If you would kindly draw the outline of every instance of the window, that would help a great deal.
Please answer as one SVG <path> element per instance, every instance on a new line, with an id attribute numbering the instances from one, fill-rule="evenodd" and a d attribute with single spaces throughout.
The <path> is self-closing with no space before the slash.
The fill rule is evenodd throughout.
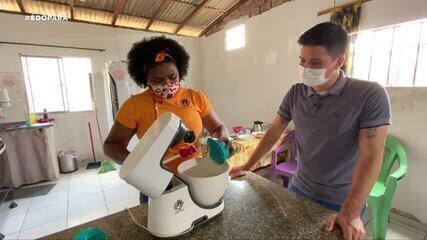
<path id="1" fill-rule="evenodd" d="M 353 56 L 353 62 L 351 74 L 353 77 L 377 82 L 384 86 L 393 87 L 427 87 L 427 19 L 395 25 L 373 30 L 369 30 L 357 33 L 350 38 L 356 38 Z"/>
<path id="2" fill-rule="evenodd" d="M 228 51 L 241 48 L 245 46 L 245 25 L 243 24 L 232 28 L 226 31 L 226 50 Z"/>
<path id="3" fill-rule="evenodd" d="M 92 102 L 89 75 L 91 72 L 91 62 L 89 58 L 51 57 L 21 56 L 21 60 L 24 74 L 27 99 L 31 113 L 40 113 L 45 109 L 49 112 L 67 112 L 92 110 Z"/>

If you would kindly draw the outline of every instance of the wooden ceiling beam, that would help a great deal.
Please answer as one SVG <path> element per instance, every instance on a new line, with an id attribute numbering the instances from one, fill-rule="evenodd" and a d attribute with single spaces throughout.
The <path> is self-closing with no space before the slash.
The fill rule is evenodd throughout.
<path id="1" fill-rule="evenodd" d="M 244 3 L 248 0 L 239 0 L 229 7 L 227 11 L 221 14 L 215 19 L 210 23 L 207 26 L 199 35 L 199 37 L 203 36 L 204 35 L 214 27 L 216 26 L 216 24 L 223 20 L 226 17 L 232 12 L 234 11 Z"/>
<path id="2" fill-rule="evenodd" d="M 195 7 L 197 7 L 200 5 L 193 3 L 189 2 L 185 2 L 181 0 L 173 0 L 173 2 L 174 2 L 187 5 Z M 221 9 L 213 7 L 208 6 L 204 6 L 205 9 L 208 9 L 220 12 L 226 12 L 226 9 Z"/>
<path id="3" fill-rule="evenodd" d="M 112 25 L 115 26 L 117 19 L 119 15 L 120 14 L 121 14 L 127 1 L 128 0 L 115 0 L 115 5 L 114 14 L 113 16 Z"/>
<path id="4" fill-rule="evenodd" d="M 100 9 L 92 7 L 84 6 L 85 7 L 80 7 L 82 8 L 90 10 L 106 12 L 107 13 L 114 14 L 114 11 Z M 69 4 L 65 3 L 57 2 L 50 0 L 36 0 L 36 1 L 52 3 L 52 4 L 56 4 L 64 6 L 69 6 Z M 140 18 L 147 19 L 146 17 L 141 16 L 132 14 L 124 13 L 122 11 L 122 15 L 126 15 L 127 16 Z M 174 24 L 179 24 L 179 22 L 167 21 Z M 74 1 L 76 0 L 72 0 Z M 74 11 L 75 13 L 75 10 Z"/>
<path id="5" fill-rule="evenodd" d="M 70 16 L 73 21 L 75 18 L 75 7 L 74 0 L 69 0 Z"/>
<path id="6" fill-rule="evenodd" d="M 165 11 L 172 1 L 173 0 L 163 0 L 160 6 L 159 7 L 150 19 L 149 23 L 147 25 L 146 30 L 150 30 L 149 29 L 158 17 Z"/>
<path id="7" fill-rule="evenodd" d="M 210 0 L 204 0 L 204 1 L 200 3 L 201 4 L 197 6 L 184 20 L 181 24 L 180 23 L 176 29 L 175 28 L 174 34 L 178 33 L 178 32 L 198 14 L 200 10 L 202 10 L 209 1 Z"/>
<path id="8" fill-rule="evenodd" d="M 16 0 L 17 5 L 18 3 L 19 8 L 22 13 L 26 13 L 25 9 L 21 0 Z"/>
<path id="9" fill-rule="evenodd" d="M 365 3 L 370 1 L 372 0 L 358 0 L 356 1 L 355 1 L 345 4 L 331 8 L 318 12 L 318 16 L 333 12 L 335 10 L 342 7 L 346 7 L 354 5 L 360 3 Z"/>

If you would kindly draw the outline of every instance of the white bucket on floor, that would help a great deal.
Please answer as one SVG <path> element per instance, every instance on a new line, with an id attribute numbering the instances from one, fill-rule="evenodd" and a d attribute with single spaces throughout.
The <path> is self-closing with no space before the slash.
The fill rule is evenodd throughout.
<path id="1" fill-rule="evenodd" d="M 218 202 L 224 194 L 230 181 L 229 172 L 229 165 L 226 163 L 220 165 L 216 163 L 208 157 L 207 158 L 195 159 L 191 159 L 181 163 L 178 167 L 179 176 L 188 184 L 191 195 L 194 201 L 204 206 L 210 206 Z"/>

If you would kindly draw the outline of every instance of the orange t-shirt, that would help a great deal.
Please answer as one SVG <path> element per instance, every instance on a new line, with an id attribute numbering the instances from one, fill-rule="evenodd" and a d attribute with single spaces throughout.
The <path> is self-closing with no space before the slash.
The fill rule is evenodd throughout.
<path id="1" fill-rule="evenodd" d="M 160 101 L 154 101 L 152 95 L 151 90 L 148 90 L 133 96 L 126 100 L 117 113 L 116 118 L 118 122 L 126 127 L 136 130 L 137 137 L 140 139 L 145 133 L 155 120 L 159 116 L 166 112 L 171 112 L 180 118 L 186 127 L 190 130 L 194 131 L 196 136 L 200 135 L 203 129 L 202 118 L 206 116 L 212 111 L 212 107 L 208 99 L 202 92 L 198 90 L 180 87 L 176 96 L 170 99 L 164 99 Z M 179 153 L 180 149 L 187 145 L 184 143 L 180 143 L 168 151 L 165 157 L 167 159 Z M 174 170 L 181 161 L 178 159 L 167 166 Z"/>

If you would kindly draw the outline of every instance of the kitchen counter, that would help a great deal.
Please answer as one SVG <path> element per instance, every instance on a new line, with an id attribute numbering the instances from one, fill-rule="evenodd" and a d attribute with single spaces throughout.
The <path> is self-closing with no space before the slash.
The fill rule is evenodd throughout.
<path id="1" fill-rule="evenodd" d="M 18 187 L 24 184 L 33 184 L 42 181 L 55 180 L 59 179 L 60 173 L 59 166 L 56 154 L 56 149 L 54 129 L 55 121 L 51 121 L 47 123 L 38 123 L 28 127 L 24 122 L 19 122 L 0 124 L 0 137 L 6 146 L 5 152 L 3 161 L 0 161 L 0 187 Z M 30 175 L 24 174 L 30 172 Z"/>
<path id="2" fill-rule="evenodd" d="M 28 126 L 24 123 L 16 124 L 6 124 L 2 126 L 0 126 L 0 131 L 12 131 L 25 129 L 38 128 L 38 129 L 43 128 L 50 127 L 54 126 L 55 121 L 49 121 L 51 122 L 43 123 L 36 123 L 30 126 Z"/>
<path id="3" fill-rule="evenodd" d="M 225 207 L 222 214 L 207 222 L 195 227 L 191 232 L 179 237 L 179 239 L 340 239 L 342 235 L 337 229 L 331 234 L 324 230 L 326 218 L 332 211 L 298 196 L 281 186 L 253 173 L 249 173 L 246 177 L 232 180 L 224 197 Z M 71 239 L 76 234 L 88 227 L 99 227 L 105 231 L 110 239 L 155 239 L 148 232 L 134 223 L 126 210 L 121 212 L 50 235 L 43 238 L 47 240 L 56 239 Z M 147 203 L 130 209 L 139 223 L 146 225 L 147 211 Z"/>

